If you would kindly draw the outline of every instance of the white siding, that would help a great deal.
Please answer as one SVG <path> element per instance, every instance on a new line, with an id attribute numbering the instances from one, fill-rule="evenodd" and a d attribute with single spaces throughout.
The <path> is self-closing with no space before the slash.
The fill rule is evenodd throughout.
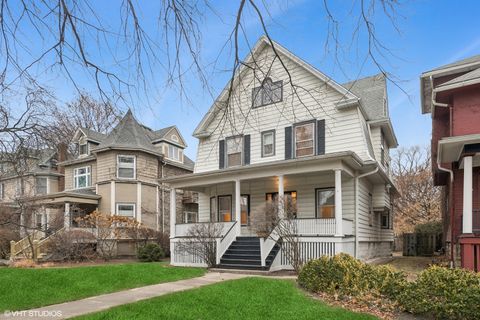
<path id="1" fill-rule="evenodd" d="M 285 151 L 284 128 L 298 122 L 316 119 L 325 119 L 326 125 L 326 153 L 332 153 L 342 151 L 355 151 L 361 158 L 368 159 L 367 151 L 361 118 L 356 108 L 352 108 L 340 111 L 333 104 L 344 97 L 334 89 L 286 57 L 282 57 L 296 86 L 299 99 L 293 91 L 289 82 L 289 77 L 277 59 L 273 64 L 270 75 L 273 81 L 283 80 L 283 102 L 251 109 L 252 89 L 259 85 L 259 81 L 263 76 L 258 75 L 254 78 L 253 71 L 249 71 L 241 75 L 242 79 L 241 88 L 235 88 L 233 95 L 234 99 L 226 112 L 221 111 L 211 123 L 207 131 L 214 132 L 207 138 L 200 139 L 195 168 L 195 172 L 204 172 L 218 169 L 218 141 L 226 137 L 239 134 L 251 134 L 251 164 L 284 159 Z M 261 131 L 276 129 L 276 135 L 275 156 L 261 158 Z M 261 52 L 258 59 L 260 65 L 271 66 L 272 54 L 269 47 Z"/>

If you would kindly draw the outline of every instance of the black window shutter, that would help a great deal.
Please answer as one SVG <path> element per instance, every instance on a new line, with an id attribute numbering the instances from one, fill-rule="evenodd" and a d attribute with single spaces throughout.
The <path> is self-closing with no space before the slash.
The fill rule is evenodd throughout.
<path id="1" fill-rule="evenodd" d="M 292 159 L 292 128 L 291 126 L 289 127 L 285 127 L 285 159 Z"/>
<path id="2" fill-rule="evenodd" d="M 325 154 L 325 120 L 323 119 L 317 121 L 317 155 L 321 155 Z"/>
<path id="3" fill-rule="evenodd" d="M 243 140 L 244 138 L 244 165 L 249 165 L 250 163 L 250 135 L 244 135 Z"/>
<path id="4" fill-rule="evenodd" d="M 219 169 L 223 169 L 225 166 L 225 140 L 220 140 L 219 143 Z"/>

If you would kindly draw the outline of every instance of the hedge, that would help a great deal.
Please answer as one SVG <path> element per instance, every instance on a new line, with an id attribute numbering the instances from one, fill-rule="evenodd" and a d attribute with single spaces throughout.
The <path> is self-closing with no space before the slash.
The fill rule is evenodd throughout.
<path id="1" fill-rule="evenodd" d="M 354 297 L 361 301 L 364 296 L 371 300 L 377 297 L 385 299 L 402 309 L 412 313 L 432 316 L 436 319 L 480 319 L 480 273 L 476 273 L 462 269 L 452 269 L 436 266 L 432 266 L 420 273 L 416 281 L 408 283 L 403 272 L 398 272 L 387 266 L 368 265 L 346 254 L 340 254 L 333 257 L 323 257 L 319 259 L 309 261 L 302 269 L 298 277 L 298 281 L 301 286 L 311 292 L 331 294 L 340 297 Z"/>

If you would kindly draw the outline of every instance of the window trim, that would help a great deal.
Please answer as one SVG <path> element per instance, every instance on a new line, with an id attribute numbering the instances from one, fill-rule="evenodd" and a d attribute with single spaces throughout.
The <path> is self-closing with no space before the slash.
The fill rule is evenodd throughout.
<path id="1" fill-rule="evenodd" d="M 306 157 L 315 156 L 316 155 L 317 147 L 317 132 L 316 119 L 311 119 L 313 120 L 309 120 L 301 122 L 295 123 L 292 127 L 293 149 L 293 154 L 294 158 L 302 158 Z M 297 156 L 296 137 L 296 128 L 300 126 L 309 125 L 307 124 L 312 124 L 313 126 L 312 139 L 313 147 L 313 151 L 311 155 L 309 155 Z M 308 140 L 304 140 L 302 141 L 306 141 Z"/>
<path id="2" fill-rule="evenodd" d="M 136 203 L 130 202 L 116 202 L 116 206 L 115 215 L 117 216 L 133 218 L 136 218 Z M 121 205 L 132 206 L 133 215 L 132 216 L 120 215 L 118 213 L 120 204 Z"/>
<path id="3" fill-rule="evenodd" d="M 183 223 L 187 224 L 198 223 L 199 213 L 197 212 L 185 210 L 183 212 Z M 188 219 L 188 214 L 194 214 L 195 216 L 195 222 L 189 222 Z"/>
<path id="4" fill-rule="evenodd" d="M 73 175 L 74 189 L 81 189 L 90 188 L 91 186 L 92 180 L 92 176 L 91 178 L 92 173 L 91 166 L 84 166 L 82 167 L 77 167 L 73 169 Z M 77 182 L 77 177 L 82 176 L 84 175 L 87 177 L 86 182 L 86 186 L 84 187 L 78 187 Z M 76 174 L 77 170 L 79 170 L 80 169 L 86 169 L 86 173 L 81 175 Z"/>
<path id="5" fill-rule="evenodd" d="M 252 101 L 252 108 L 258 108 L 282 102 L 283 100 L 283 80 L 279 80 L 274 82 L 270 77 L 266 77 L 262 82 L 261 85 L 256 87 L 252 88 L 252 97 L 251 95 Z M 265 105 L 263 102 L 263 92 L 262 90 L 267 80 L 271 81 L 273 86 L 274 85 L 280 83 L 281 92 L 280 99 L 279 101 L 267 103 Z M 255 105 L 255 96 L 254 94 L 256 89 L 260 89 L 259 90 L 262 94 L 262 100 L 260 105 L 256 106 Z"/>
<path id="6" fill-rule="evenodd" d="M 232 194 L 223 194 L 225 195 L 220 195 L 216 196 L 217 200 L 217 221 L 220 222 L 234 222 L 235 220 L 233 213 L 234 208 L 233 207 L 233 198 Z M 229 221 L 222 221 L 220 218 L 220 198 L 224 198 L 222 197 L 228 197 L 230 198 L 230 202 L 231 220 Z"/>
<path id="7" fill-rule="evenodd" d="M 116 175 L 117 179 L 128 180 L 135 180 L 136 178 L 136 155 L 118 154 L 117 155 L 117 173 Z M 119 176 L 120 170 L 120 160 L 119 162 L 120 157 L 132 158 L 134 159 L 133 166 L 133 177 L 121 177 Z"/>
<path id="8" fill-rule="evenodd" d="M 334 197 L 336 196 L 335 191 L 335 187 L 325 187 L 321 188 L 315 188 L 315 219 L 336 219 L 335 214 L 335 203 L 334 206 L 334 214 L 333 218 L 327 218 L 319 217 L 318 208 L 318 191 L 334 191 Z"/>
<path id="9" fill-rule="evenodd" d="M 240 167 L 244 165 L 244 147 L 245 149 L 244 142 L 244 135 L 237 135 L 233 136 L 230 136 L 225 138 L 225 162 L 225 168 L 231 168 Z M 230 139 L 234 139 L 236 138 L 241 138 L 241 143 L 240 160 L 240 164 L 238 165 L 231 166 L 229 165 L 228 156 L 228 140 Z"/>
<path id="10" fill-rule="evenodd" d="M 272 130 L 268 130 L 261 132 L 261 157 L 270 157 L 275 156 L 276 152 L 276 130 L 274 129 L 270 129 Z M 273 143 L 272 154 L 265 154 L 264 149 L 264 135 L 266 134 L 270 134 L 270 132 L 273 136 Z"/>

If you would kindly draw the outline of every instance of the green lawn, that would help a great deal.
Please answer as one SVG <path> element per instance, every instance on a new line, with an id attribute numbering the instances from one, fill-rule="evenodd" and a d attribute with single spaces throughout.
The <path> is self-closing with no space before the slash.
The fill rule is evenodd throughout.
<path id="1" fill-rule="evenodd" d="M 0 311 L 9 310 L 17 310 L 37 307 L 74 300 L 96 295 L 147 285 L 173 281 L 200 276 L 205 273 L 205 269 L 197 268 L 187 268 L 171 267 L 163 263 L 129 263 L 125 264 L 113 264 L 107 265 L 64 268 L 46 268 L 28 269 L 0 268 Z"/>
<path id="2" fill-rule="evenodd" d="M 240 319 L 244 320 L 251 319 L 341 319 L 377 319 L 373 316 L 351 312 L 344 309 L 332 307 L 311 298 L 298 289 L 293 281 L 261 278 L 245 278 L 240 280 L 228 281 L 183 292 L 175 293 L 139 302 L 114 308 L 106 311 L 81 317 L 79 319 L 175 319 L 215 320 Z"/>

